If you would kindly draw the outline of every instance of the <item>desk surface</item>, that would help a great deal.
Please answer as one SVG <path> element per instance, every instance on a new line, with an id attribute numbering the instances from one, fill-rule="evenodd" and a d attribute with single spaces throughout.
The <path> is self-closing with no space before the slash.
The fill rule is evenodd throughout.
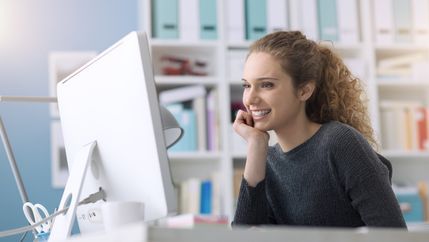
<path id="1" fill-rule="evenodd" d="M 230 229 L 221 227 L 199 227 L 192 229 L 177 229 L 148 226 L 143 223 L 137 223 L 118 228 L 117 230 L 104 233 L 96 233 L 84 236 L 76 236 L 69 239 L 70 242 L 118 241 L 153 242 L 219 242 L 260 241 L 267 242 L 272 241 L 305 242 L 342 242 L 346 241 L 361 242 L 384 242 L 404 242 L 408 241 L 417 242 L 425 242 L 429 241 L 429 231 L 409 231 L 390 229 L 372 229 L 364 231 L 353 229 L 327 229 L 313 228 L 279 227 L 245 228 Z"/>

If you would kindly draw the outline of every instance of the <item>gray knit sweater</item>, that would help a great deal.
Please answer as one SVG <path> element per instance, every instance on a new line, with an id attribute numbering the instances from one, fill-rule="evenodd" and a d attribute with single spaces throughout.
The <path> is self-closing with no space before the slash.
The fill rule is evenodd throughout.
<path id="1" fill-rule="evenodd" d="M 312 137 L 302 144 L 288 152 L 283 152 L 278 144 L 273 147 L 269 147 L 267 159 L 266 178 L 254 187 L 249 186 L 243 177 L 233 224 L 253 225 L 270 224 L 309 226 L 355 227 L 363 226 L 382 227 L 406 227 L 402 214 L 395 196 L 391 188 L 388 169 L 380 160 L 375 152 L 360 133 L 351 127 L 336 121 L 324 123 Z"/>

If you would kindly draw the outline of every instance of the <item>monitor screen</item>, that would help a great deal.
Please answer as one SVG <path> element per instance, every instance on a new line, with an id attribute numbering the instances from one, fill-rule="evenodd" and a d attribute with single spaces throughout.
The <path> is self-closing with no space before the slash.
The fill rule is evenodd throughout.
<path id="1" fill-rule="evenodd" d="M 154 81 L 152 64 L 146 34 L 138 32 L 132 32 L 84 66 L 58 84 L 57 91 L 60 116 L 69 170 L 73 168 L 73 162 L 82 147 L 91 142 L 96 141 L 96 147 L 84 181 L 80 198 L 82 199 L 95 192 L 101 187 L 105 192 L 107 201 L 140 201 L 145 203 L 145 221 L 155 220 L 176 212 L 176 197 L 171 177 L 161 120 L 159 105 Z M 100 202 L 95 204 L 78 206 L 76 214 L 78 223 L 82 233 L 103 228 L 101 216 L 94 218 L 94 213 L 101 213 Z"/>

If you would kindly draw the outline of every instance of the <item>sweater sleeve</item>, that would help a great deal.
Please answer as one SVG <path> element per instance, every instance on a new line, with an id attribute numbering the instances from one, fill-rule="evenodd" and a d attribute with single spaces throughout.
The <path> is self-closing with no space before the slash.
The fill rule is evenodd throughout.
<path id="1" fill-rule="evenodd" d="M 374 227 L 400 227 L 407 228 L 396 197 L 391 187 L 388 168 L 382 163 L 373 149 L 359 133 L 350 131 L 346 134 L 347 138 L 337 139 L 336 149 L 334 154 L 338 169 L 338 173 L 347 195 L 351 201 L 353 208 L 357 210 L 360 215 L 362 220 L 367 226 Z"/>
<path id="2" fill-rule="evenodd" d="M 243 176 L 241 184 L 239 195 L 237 203 L 237 207 L 232 225 L 251 225 L 270 224 L 274 223 L 271 209 L 270 209 L 265 190 L 265 180 L 263 180 L 254 187 L 249 186 L 247 182 Z"/>

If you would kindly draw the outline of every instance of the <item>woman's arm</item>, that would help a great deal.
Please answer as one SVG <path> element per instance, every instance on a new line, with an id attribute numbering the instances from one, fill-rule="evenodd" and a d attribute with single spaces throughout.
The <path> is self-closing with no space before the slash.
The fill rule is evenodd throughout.
<path id="1" fill-rule="evenodd" d="M 252 225 L 259 224 L 265 224 L 269 223 L 269 207 L 265 191 L 265 182 L 266 162 L 267 156 L 269 135 L 265 132 L 257 129 L 253 127 L 253 121 L 250 115 L 246 112 L 240 110 L 233 125 L 234 130 L 247 141 L 247 155 L 244 173 L 242 181 L 233 225 L 242 224 Z"/>
<path id="2" fill-rule="evenodd" d="M 346 132 L 345 138 L 337 139 L 337 149 L 333 151 L 339 171 L 338 172 L 346 193 L 351 200 L 351 204 L 358 212 L 366 225 L 372 227 L 398 227 L 407 228 L 396 197 L 391 187 L 388 168 L 382 163 L 373 149 L 360 134 L 354 131 Z"/>

